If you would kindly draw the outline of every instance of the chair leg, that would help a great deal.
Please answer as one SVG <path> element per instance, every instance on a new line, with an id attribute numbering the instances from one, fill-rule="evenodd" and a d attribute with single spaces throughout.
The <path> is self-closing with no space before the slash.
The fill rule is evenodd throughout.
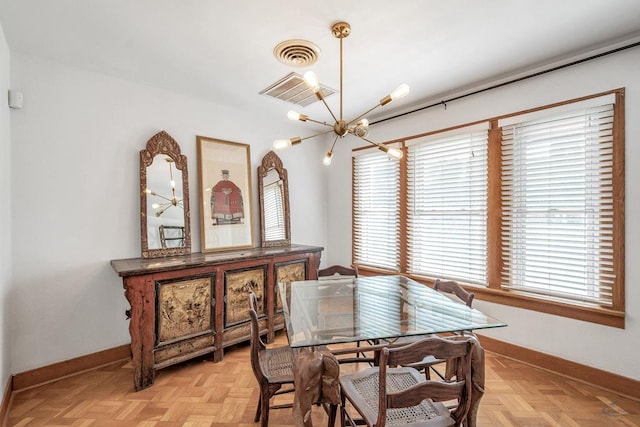
<path id="1" fill-rule="evenodd" d="M 256 412 L 254 419 L 254 422 L 258 422 L 260 420 L 261 414 L 262 401 L 261 396 L 259 396 L 257 405 Z"/>
<path id="2" fill-rule="evenodd" d="M 261 413 L 262 411 L 261 418 L 261 427 L 268 427 L 269 413 L 269 408 L 270 394 L 267 388 L 261 392 Z"/>
<path id="3" fill-rule="evenodd" d="M 334 404 L 330 404 L 329 412 L 328 417 L 328 427 L 334 427 L 335 425 L 336 416 L 337 408 L 338 405 Z"/>

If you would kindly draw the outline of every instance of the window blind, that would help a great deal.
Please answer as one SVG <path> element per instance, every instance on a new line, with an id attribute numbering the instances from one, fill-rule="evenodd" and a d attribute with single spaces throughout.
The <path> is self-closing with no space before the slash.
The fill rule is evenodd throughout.
<path id="1" fill-rule="evenodd" d="M 384 152 L 367 150 L 353 154 L 353 246 L 355 264 L 372 266 L 397 271 L 399 270 L 399 235 L 400 213 L 400 163 L 395 160 L 391 160 Z"/>
<path id="2" fill-rule="evenodd" d="M 615 278 L 613 267 L 613 104 L 606 104 L 521 122 L 503 126 L 502 161 L 502 193 L 503 223 L 501 236 L 503 255 L 502 288 L 577 302 L 594 302 L 604 306 L 612 307 L 612 294 Z"/>
<path id="3" fill-rule="evenodd" d="M 408 147 L 408 201 L 408 269 L 411 273 L 486 285 L 486 231 L 487 209 L 487 156 L 488 134 L 486 129 L 467 132 L 418 142 Z"/>
<path id="4" fill-rule="evenodd" d="M 264 229 L 265 239 L 268 241 L 279 240 L 283 240 L 287 237 L 285 235 L 284 216 L 283 197 L 282 186 L 282 181 L 277 181 L 264 187 L 264 191 L 263 195 L 264 199 L 264 207 L 263 211 L 270 214 L 264 216 Z"/>

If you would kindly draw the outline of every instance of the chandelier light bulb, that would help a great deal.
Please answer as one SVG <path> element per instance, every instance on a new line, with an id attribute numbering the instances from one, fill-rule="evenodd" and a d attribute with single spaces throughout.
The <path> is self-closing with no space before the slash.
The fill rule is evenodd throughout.
<path id="1" fill-rule="evenodd" d="M 295 111 L 291 110 L 287 112 L 287 116 L 290 121 L 291 120 L 296 121 L 294 120 L 299 120 L 300 116 L 300 114 Z"/>
<path id="2" fill-rule="evenodd" d="M 280 140 L 275 140 L 273 143 L 273 148 L 276 150 L 281 150 L 291 146 L 291 140 L 289 139 L 278 139 Z"/>
<path id="3" fill-rule="evenodd" d="M 290 110 L 289 112 L 288 110 L 287 116 L 289 120 L 298 120 L 306 122 L 308 118 L 308 116 L 304 115 L 292 110 Z"/>
<path id="4" fill-rule="evenodd" d="M 319 81 L 316 75 L 313 71 L 308 71 L 303 75 L 304 80 L 309 87 L 315 92 L 313 93 L 318 93 L 320 90 Z"/>
<path id="5" fill-rule="evenodd" d="M 327 152 L 327 153 L 323 159 L 323 163 L 326 167 L 327 166 L 331 165 L 332 159 L 332 155 L 333 155 L 332 151 Z"/>
<path id="6" fill-rule="evenodd" d="M 409 93 L 410 89 L 408 85 L 403 83 L 399 86 L 390 94 L 391 100 L 396 100 L 401 98 L 405 96 Z"/>
<path id="7" fill-rule="evenodd" d="M 170 182 L 171 188 L 175 190 L 176 186 L 176 184 L 175 180 L 171 180 Z"/>
<path id="8" fill-rule="evenodd" d="M 155 209 L 157 209 L 161 206 L 157 203 L 153 203 L 155 204 L 152 204 L 152 208 Z"/>
<path id="9" fill-rule="evenodd" d="M 403 156 L 403 154 L 402 150 L 395 148 L 389 148 L 387 152 L 388 155 L 396 159 L 401 159 Z"/>

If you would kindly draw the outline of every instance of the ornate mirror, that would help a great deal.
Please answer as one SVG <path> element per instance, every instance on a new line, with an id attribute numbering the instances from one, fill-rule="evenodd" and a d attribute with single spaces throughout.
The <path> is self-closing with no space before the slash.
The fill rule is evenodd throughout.
<path id="1" fill-rule="evenodd" d="M 141 240 L 142 258 L 163 257 L 190 253 L 191 249 L 189 199 L 188 183 L 187 160 L 186 156 L 182 155 L 178 144 L 167 132 L 161 131 L 155 135 L 147 142 L 146 149 L 140 151 L 140 198 Z"/>
<path id="2" fill-rule="evenodd" d="M 262 163 L 258 168 L 258 182 L 261 228 L 262 247 L 286 246 L 291 244 L 290 231 L 290 219 L 288 185 L 287 172 L 283 167 L 281 160 L 272 150 L 262 158 Z"/>

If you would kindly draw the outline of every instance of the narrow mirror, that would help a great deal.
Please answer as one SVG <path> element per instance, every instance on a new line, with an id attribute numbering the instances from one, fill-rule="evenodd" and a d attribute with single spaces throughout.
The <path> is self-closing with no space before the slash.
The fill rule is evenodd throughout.
<path id="1" fill-rule="evenodd" d="M 140 151 L 141 243 L 142 257 L 147 258 L 169 256 L 190 253 L 191 248 L 190 233 L 187 161 L 186 156 L 181 154 L 179 144 L 163 130 L 152 137 L 147 143 L 146 149 Z"/>
<path id="2" fill-rule="evenodd" d="M 262 163 L 258 168 L 258 184 L 261 225 L 262 247 L 286 246 L 291 244 L 290 233 L 290 225 L 289 202 L 287 171 L 283 167 L 281 160 L 272 150 L 262 158 Z"/>

